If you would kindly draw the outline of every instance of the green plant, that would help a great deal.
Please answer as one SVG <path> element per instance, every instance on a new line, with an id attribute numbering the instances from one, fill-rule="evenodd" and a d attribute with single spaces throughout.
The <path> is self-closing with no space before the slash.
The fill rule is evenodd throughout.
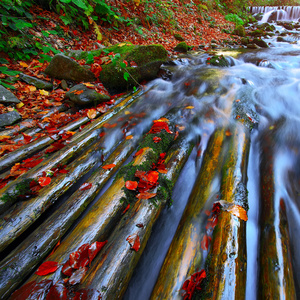
<path id="1" fill-rule="evenodd" d="M 0 72 L 6 75 L 11 76 L 15 76 L 19 74 L 21 72 L 9 70 L 6 66 L 0 66 Z M 8 79 L 0 79 L 0 84 L 5 87 L 13 89 L 15 89 L 15 87 L 9 84 L 13 83 Z M 3 64 L 8 63 L 8 61 L 4 59 L 0 59 L 0 63 Z"/>
<path id="2" fill-rule="evenodd" d="M 233 22 L 237 25 L 244 25 L 244 22 L 238 15 L 230 13 L 231 14 L 227 14 L 225 17 L 226 20 L 232 22 Z"/>

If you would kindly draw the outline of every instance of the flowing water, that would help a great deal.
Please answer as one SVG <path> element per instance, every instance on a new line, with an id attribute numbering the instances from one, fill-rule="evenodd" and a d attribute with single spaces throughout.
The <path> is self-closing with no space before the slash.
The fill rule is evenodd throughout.
<path id="1" fill-rule="evenodd" d="M 276 35 L 264 38 L 270 48 L 216 50 L 212 53 L 201 51 L 185 55 L 163 68 L 173 75 L 167 79 L 158 78 L 146 86 L 147 93 L 130 109 L 134 116 L 128 110 L 109 122 L 123 125 L 107 130 L 103 147 L 109 150 L 126 135 L 132 135 L 135 139 L 148 130 L 153 120 L 158 119 L 174 107 L 180 107 L 181 113 L 176 115 L 172 121 L 180 127 L 188 127 L 188 138 L 195 146 L 178 179 L 173 191 L 173 204 L 165 208 L 153 228 L 150 238 L 134 272 L 124 297 L 125 300 L 145 300 L 149 299 L 158 277 L 162 265 L 194 186 L 210 139 L 216 128 L 224 127 L 241 122 L 251 133 L 250 151 L 247 172 L 247 185 L 249 205 L 247 227 L 247 271 L 246 300 L 257 299 L 259 282 L 259 260 L 261 240 L 261 232 L 265 229 L 260 227 L 260 218 L 267 212 L 261 211 L 261 182 L 271 174 L 264 173 L 264 157 L 268 156 L 271 160 L 272 176 L 274 183 L 274 225 L 280 227 L 282 205 L 285 204 L 291 251 L 291 260 L 296 291 L 300 299 L 300 240 L 298 236 L 300 228 L 300 167 L 300 102 L 300 43 L 298 39 L 299 31 L 295 29 L 288 31 L 282 26 L 275 23 Z M 270 9 L 252 8 L 253 13 L 263 12 L 263 21 L 276 11 L 279 20 L 296 20 L 299 16 L 299 8 L 279 7 Z M 209 198 L 203 209 L 210 210 L 220 193 L 221 173 L 212 180 Z M 218 55 L 220 62 L 225 57 L 228 67 L 212 66 L 211 61 L 212 55 Z M 279 254 L 284 252 L 281 241 L 281 233 L 276 230 L 277 238 L 276 250 Z M 203 257 L 197 268 L 203 268 L 208 251 L 204 250 Z M 284 286 L 284 274 L 279 272 L 279 286 Z M 280 270 L 284 262 L 279 259 L 277 268 Z M 291 299 L 282 292 L 281 299 Z M 278 42 L 277 35 L 283 36 Z M 270 153 L 265 153 L 266 146 Z"/>
<path id="2" fill-rule="evenodd" d="M 248 167 L 248 185 L 247 183 L 249 206 L 247 228 L 247 278 L 246 299 L 251 300 L 257 298 L 259 242 L 260 232 L 259 220 L 260 210 L 260 184 L 261 176 L 259 167 L 261 146 L 264 142 L 263 134 L 273 135 L 275 141 L 273 145 L 274 158 L 275 206 L 279 208 L 279 199 L 284 199 L 287 211 L 294 277 L 298 298 L 300 297 L 300 259 L 298 254 L 300 250 L 299 230 L 300 226 L 300 208 L 299 187 L 300 173 L 299 169 L 300 155 L 299 151 L 300 143 L 300 43 L 297 39 L 299 32 L 295 30 L 288 33 L 286 42 L 277 42 L 277 36 L 265 38 L 270 48 L 264 49 L 236 51 L 235 50 L 219 52 L 224 55 L 231 66 L 224 68 L 213 67 L 207 64 L 208 54 L 199 53 L 190 56 L 178 62 L 177 66 L 171 68 L 173 73 L 172 79 L 166 83 L 159 79 L 151 84 L 159 86 L 152 91 L 154 97 L 162 96 L 160 86 L 168 85 L 168 92 L 163 96 L 171 102 L 180 102 L 184 99 L 186 104 L 195 106 L 195 113 L 199 115 L 206 115 L 209 110 L 213 110 L 211 128 L 206 134 L 210 134 L 216 126 L 224 125 L 230 121 L 230 107 L 234 101 L 248 100 L 249 116 L 258 122 L 258 126 L 252 129 L 250 153 Z M 174 189 L 174 203 L 172 207 L 165 209 L 155 227 L 125 295 L 124 300 L 141 299 L 148 299 L 154 286 L 168 248 L 170 244 L 194 183 L 197 170 L 197 158 L 194 150 L 180 177 Z M 287 13 L 278 20 L 288 19 L 293 20 L 299 18 L 300 8 L 282 8 Z M 203 118 L 191 130 L 191 135 L 203 135 L 203 130 L 205 123 Z M 262 12 L 267 14 L 281 8 L 262 9 L 253 8 L 253 12 Z M 277 32 L 286 32 L 284 28 L 275 24 Z M 279 209 L 275 213 L 275 219 L 279 222 Z M 290 299 L 287 295 L 281 299 Z M 204 151 L 206 142 L 202 146 Z"/>

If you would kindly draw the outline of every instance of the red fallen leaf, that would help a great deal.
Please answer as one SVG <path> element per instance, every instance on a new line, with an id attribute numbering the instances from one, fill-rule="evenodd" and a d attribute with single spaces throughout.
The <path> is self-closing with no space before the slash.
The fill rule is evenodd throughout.
<path id="1" fill-rule="evenodd" d="M 38 181 L 40 185 L 41 186 L 43 187 L 50 184 L 51 182 L 51 178 L 49 177 L 40 177 L 38 180 Z"/>
<path id="2" fill-rule="evenodd" d="M 35 273 L 37 275 L 42 276 L 50 274 L 56 271 L 60 265 L 59 263 L 52 261 L 46 261 L 41 265 Z"/>
<path id="3" fill-rule="evenodd" d="M 4 142 L 12 138 L 11 136 L 0 136 L 0 142 Z"/>
<path id="4" fill-rule="evenodd" d="M 84 183 L 80 186 L 79 190 L 81 191 L 90 189 L 92 187 L 92 183 Z"/>
<path id="5" fill-rule="evenodd" d="M 139 228 L 143 228 L 145 226 L 141 223 L 135 225 Z"/>
<path id="6" fill-rule="evenodd" d="M 99 291 L 92 289 L 82 289 L 78 291 L 77 291 L 73 299 L 71 300 L 100 300 L 102 299 L 101 294 Z"/>
<path id="7" fill-rule="evenodd" d="M 138 65 L 133 61 L 131 61 L 130 64 L 131 67 L 137 67 Z"/>
<path id="8" fill-rule="evenodd" d="M 72 274 L 68 282 L 69 282 L 70 285 L 74 285 L 80 283 L 80 282 L 86 273 L 88 269 L 87 267 L 81 267 Z"/>
<path id="9" fill-rule="evenodd" d="M 128 210 L 130 208 L 130 204 L 128 204 L 122 213 L 123 214 L 125 214 Z"/>
<path id="10" fill-rule="evenodd" d="M 69 262 L 70 266 L 74 269 L 79 269 L 80 267 L 84 267 L 89 264 L 88 254 L 89 246 L 91 246 L 87 243 L 82 245 L 78 248 L 78 250 L 70 254 L 69 258 Z"/>
<path id="11" fill-rule="evenodd" d="M 159 177 L 159 173 L 156 171 L 150 171 L 147 175 L 147 179 L 151 182 L 155 183 L 157 182 Z"/>
<path id="12" fill-rule="evenodd" d="M 51 252 L 48 256 L 48 257 L 52 255 L 56 250 L 59 246 L 60 244 L 60 240 L 59 240 Z"/>
<path id="13" fill-rule="evenodd" d="M 27 168 L 32 168 L 34 167 L 43 161 L 42 157 L 41 159 L 31 160 L 33 159 L 27 159 L 23 160 L 22 164 L 21 165 L 22 167 Z"/>
<path id="14" fill-rule="evenodd" d="M 138 182 L 136 181 L 128 181 L 130 180 L 126 181 L 125 185 L 127 189 L 132 190 L 136 190 L 137 186 L 138 186 Z"/>
<path id="15" fill-rule="evenodd" d="M 53 143 L 52 144 L 49 148 L 46 149 L 45 153 L 51 153 L 61 149 L 64 147 L 65 147 L 65 145 L 62 140 L 61 141 L 57 141 Z"/>
<path id="16" fill-rule="evenodd" d="M 141 155 L 144 151 L 143 147 L 142 149 L 141 149 L 135 153 L 133 157 L 135 157 Z"/>
<path id="17" fill-rule="evenodd" d="M 12 294 L 10 298 L 12 300 L 16 300 L 31 299 L 40 300 L 45 299 L 46 296 L 49 291 L 49 290 L 53 284 L 53 280 L 43 280 L 38 283 L 35 281 L 30 282 L 26 284 Z"/>
<path id="18" fill-rule="evenodd" d="M 31 136 L 26 134 L 22 132 L 21 132 L 23 136 L 26 143 L 30 143 L 30 142 L 32 138 Z"/>
<path id="19" fill-rule="evenodd" d="M 152 198 L 156 196 L 156 193 L 155 193 L 144 192 L 140 193 L 137 195 L 135 196 L 139 199 L 144 199 L 144 200 Z"/>
<path id="20" fill-rule="evenodd" d="M 131 249 L 137 252 L 139 250 L 140 246 L 140 239 L 138 234 L 136 233 L 132 235 L 131 235 L 126 238 L 126 241 L 128 241 L 131 247 Z"/>
<path id="21" fill-rule="evenodd" d="M 103 242 L 99 242 L 97 241 L 90 245 L 89 250 L 88 248 L 88 253 L 90 264 L 92 261 L 98 253 L 105 245 L 108 241 L 107 240 Z"/>
<path id="22" fill-rule="evenodd" d="M 206 274 L 205 270 L 201 270 L 200 272 L 197 272 L 192 275 L 190 280 L 186 280 L 183 285 L 182 289 L 185 291 L 182 296 L 185 297 L 182 299 L 187 300 L 191 300 L 194 293 L 195 289 L 200 290 L 201 290 L 201 284 L 204 278 L 206 278 Z"/>
<path id="23" fill-rule="evenodd" d="M 145 178 L 146 171 L 142 171 L 138 170 L 135 172 L 135 177 L 142 179 Z"/>
<path id="24" fill-rule="evenodd" d="M 114 168 L 116 165 L 114 164 L 110 164 L 102 166 L 102 168 L 106 170 Z"/>
<path id="25" fill-rule="evenodd" d="M 117 123 L 112 124 L 106 123 L 102 126 L 105 128 L 113 128 L 117 126 Z"/>
<path id="26" fill-rule="evenodd" d="M 153 139 L 154 143 L 159 143 L 161 140 L 161 138 L 159 137 L 154 137 Z"/>
<path id="27" fill-rule="evenodd" d="M 69 259 L 63 266 L 61 271 L 64 275 L 69 276 L 71 276 L 73 272 L 73 268 L 70 266 Z"/>
<path id="28" fill-rule="evenodd" d="M 211 236 L 210 238 L 206 233 L 203 237 L 202 241 L 201 242 L 201 248 L 206 251 L 207 249 L 208 251 L 208 247 L 211 240 Z"/>
<path id="29" fill-rule="evenodd" d="M 105 136 L 106 132 L 105 133 L 104 131 L 100 133 L 99 136 L 100 137 L 101 137 Z"/>
<path id="30" fill-rule="evenodd" d="M 165 130 L 169 133 L 171 134 L 173 133 L 169 128 L 167 122 L 159 120 L 154 120 L 154 125 L 153 123 L 152 127 L 149 132 L 150 134 L 153 133 L 159 133 L 162 131 L 160 130 Z"/>
<path id="31" fill-rule="evenodd" d="M 51 287 L 47 295 L 46 300 L 67 300 L 68 298 L 68 289 L 65 287 L 64 282 L 63 280 L 59 280 Z"/>

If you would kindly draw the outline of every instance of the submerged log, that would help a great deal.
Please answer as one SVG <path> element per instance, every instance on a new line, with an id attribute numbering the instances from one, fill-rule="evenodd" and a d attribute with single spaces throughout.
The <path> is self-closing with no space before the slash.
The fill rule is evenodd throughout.
<path id="1" fill-rule="evenodd" d="M 135 143 L 133 140 L 124 140 L 113 152 L 105 162 L 107 164 L 115 164 L 114 168 L 106 170 L 101 168 L 85 182 L 90 185 L 90 189 L 79 189 L 48 218 L 0 263 L 0 298 L 3 299 L 9 296 L 15 290 L 46 256 L 62 237 L 70 227 L 87 207 L 90 202 L 95 198 L 109 178 L 113 175 L 134 149 Z"/>
<path id="2" fill-rule="evenodd" d="M 211 195 L 211 190 L 214 179 L 218 176 L 221 168 L 223 143 L 226 137 L 224 129 L 217 129 L 210 139 L 204 157 L 201 169 L 186 207 L 168 252 L 150 299 L 182 299 L 181 294 L 181 289 L 187 277 L 197 271 L 198 265 L 202 258 L 202 254 L 199 250 L 201 241 L 201 226 L 205 215 L 203 209 L 206 202 Z"/>
<path id="3" fill-rule="evenodd" d="M 290 245 L 288 231 L 288 225 L 285 210 L 284 200 L 279 198 L 275 183 L 276 182 L 274 166 L 276 162 L 275 157 L 276 152 L 275 143 L 276 129 L 272 131 L 270 130 L 263 135 L 262 148 L 262 156 L 260 165 L 261 181 L 261 192 L 260 222 L 261 230 L 260 239 L 259 264 L 258 299 L 296 299 L 295 287 L 290 253 Z"/>
<path id="4" fill-rule="evenodd" d="M 65 165 L 74 157 L 99 138 L 100 129 L 109 118 L 116 115 L 133 103 L 140 94 L 140 92 L 138 92 L 133 95 L 126 98 L 118 104 L 110 111 L 104 114 L 96 120 L 87 126 L 80 132 L 79 132 L 74 135 L 70 144 L 47 159 L 24 174 L 20 176 L 15 180 L 9 183 L 1 190 L 0 203 L 0 213 L 3 213 L 8 208 L 18 201 L 18 197 L 26 192 L 29 188 L 30 182 L 34 179 L 36 180 L 44 174 L 42 173 L 58 165 Z"/>
<path id="5" fill-rule="evenodd" d="M 78 249 L 82 245 L 88 243 L 90 244 L 96 241 L 103 241 L 107 239 L 115 226 L 121 218 L 123 212 L 127 205 L 126 201 L 128 201 L 125 189 L 126 175 L 129 171 L 133 177 L 136 169 L 145 170 L 150 170 L 154 162 L 155 164 L 162 152 L 166 152 L 174 138 L 174 133 L 163 130 L 161 132 L 151 133 L 151 131 L 145 135 L 132 162 L 122 168 L 114 181 L 107 191 L 104 193 L 72 231 L 62 242 L 58 249 L 46 259 L 50 261 L 55 261 L 59 263 L 65 263 L 68 259 L 70 254 Z M 55 282 L 62 278 L 61 266 L 55 272 L 42 278 L 52 279 Z M 155 143 L 153 140 L 154 137 L 161 137 L 161 143 Z M 28 281 L 39 280 L 37 276 L 33 274 Z M 167 114 L 166 119 L 171 117 Z"/>
<path id="6" fill-rule="evenodd" d="M 158 186 L 157 196 L 149 200 L 139 200 L 129 210 L 122 219 L 109 237 L 109 241 L 102 250 L 103 254 L 96 257 L 84 278 L 81 287 L 92 289 L 101 290 L 102 299 L 121 299 L 127 287 L 133 272 L 143 252 L 152 231 L 153 226 L 169 198 L 172 187 L 176 181 L 182 168 L 187 160 L 193 146 L 187 142 L 185 138 L 181 139 L 180 136 L 175 142 L 167 153 L 166 160 L 166 168 L 169 172 L 158 181 L 167 179 L 169 183 L 168 190 L 163 186 Z M 140 248 L 136 251 L 132 250 L 127 237 L 138 235 L 140 243 Z M 153 205 L 152 201 L 155 201 L 156 205 Z"/>
<path id="7" fill-rule="evenodd" d="M 214 229 L 209 253 L 206 262 L 205 268 L 207 276 L 205 287 L 199 293 L 199 298 L 204 299 L 244 299 L 246 287 L 246 262 L 247 258 L 246 247 L 246 220 L 244 216 L 242 220 L 238 214 L 234 215 L 222 208 L 218 217 L 218 221 Z M 225 200 L 228 204 L 239 205 L 240 210 L 245 212 L 248 208 L 246 184 L 247 178 L 247 166 L 250 141 L 248 129 L 238 124 L 233 130 L 226 159 L 222 169 L 221 190 L 221 199 Z M 198 299 L 197 295 L 194 299 Z"/>

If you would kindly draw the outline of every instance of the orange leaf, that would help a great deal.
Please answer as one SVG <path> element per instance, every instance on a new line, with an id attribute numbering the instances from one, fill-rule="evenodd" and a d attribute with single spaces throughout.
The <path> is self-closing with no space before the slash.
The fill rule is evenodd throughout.
<path id="1" fill-rule="evenodd" d="M 58 268 L 60 264 L 56 262 L 52 261 L 46 261 L 41 265 L 35 273 L 37 275 L 42 276 L 50 274 L 56 271 Z"/>
<path id="2" fill-rule="evenodd" d="M 144 200 L 152 198 L 156 196 L 156 193 L 142 192 L 143 193 L 139 193 L 136 197 L 139 199 L 144 199 Z"/>
<path id="3" fill-rule="evenodd" d="M 106 170 L 114 168 L 116 165 L 114 164 L 110 164 L 102 166 L 102 168 Z"/>
<path id="4" fill-rule="evenodd" d="M 219 203 L 222 207 L 223 209 L 234 215 L 242 220 L 247 221 L 248 219 L 246 210 L 242 207 L 242 206 L 231 203 L 224 200 L 221 200 L 215 203 Z"/>
<path id="5" fill-rule="evenodd" d="M 51 182 L 51 178 L 49 177 L 40 177 L 38 180 L 38 181 L 40 185 L 41 186 L 43 187 L 50 184 Z"/>
<path id="6" fill-rule="evenodd" d="M 127 137 L 126 135 L 126 140 L 133 139 L 133 135 L 128 135 Z"/>
<path id="7" fill-rule="evenodd" d="M 129 203 L 122 213 L 123 214 L 125 214 L 128 210 L 130 208 L 130 204 Z"/>
<path id="8" fill-rule="evenodd" d="M 5 136 L 0 136 L 0 142 L 4 142 L 9 139 L 11 139 L 11 136 L 9 136 L 3 135 Z"/>
<path id="9" fill-rule="evenodd" d="M 206 251 L 207 249 L 208 251 L 208 247 L 211 240 L 211 236 L 210 238 L 206 233 L 203 237 L 202 241 L 201 242 L 201 248 Z"/>
<path id="10" fill-rule="evenodd" d="M 88 118 L 90 119 L 94 119 L 96 117 L 97 113 L 98 112 L 94 109 L 89 109 L 87 113 Z"/>
<path id="11" fill-rule="evenodd" d="M 137 186 L 138 186 L 138 182 L 136 181 L 128 181 L 130 180 L 126 181 L 125 185 L 127 189 L 132 190 L 136 190 Z"/>
<path id="12" fill-rule="evenodd" d="M 126 241 L 128 241 L 131 247 L 131 249 L 132 249 L 137 252 L 139 250 L 140 246 L 140 239 L 138 234 L 136 233 L 127 237 Z"/>
<path id="13" fill-rule="evenodd" d="M 147 177 L 148 181 L 155 183 L 157 182 L 159 175 L 160 174 L 156 171 L 152 171 L 148 173 Z"/>
<path id="14" fill-rule="evenodd" d="M 134 157 L 141 155 L 143 153 L 144 149 L 143 148 L 141 149 L 135 153 Z"/>

